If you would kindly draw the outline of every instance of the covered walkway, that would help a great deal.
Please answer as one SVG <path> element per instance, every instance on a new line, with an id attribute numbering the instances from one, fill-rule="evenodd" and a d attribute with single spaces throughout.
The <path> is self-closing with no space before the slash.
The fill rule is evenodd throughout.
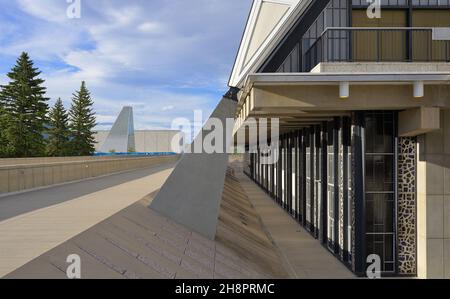
<path id="1" fill-rule="evenodd" d="M 238 177 L 242 186 L 248 196 L 256 211 L 259 215 L 267 233 L 276 246 L 283 260 L 284 266 L 292 278 L 305 279 L 346 279 L 355 277 L 349 270 L 321 245 L 279 206 L 257 185 L 251 180 L 239 168 Z"/>

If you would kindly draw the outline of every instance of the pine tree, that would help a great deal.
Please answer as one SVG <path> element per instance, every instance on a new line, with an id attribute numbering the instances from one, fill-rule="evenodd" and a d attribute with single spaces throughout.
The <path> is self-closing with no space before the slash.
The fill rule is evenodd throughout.
<path id="1" fill-rule="evenodd" d="M 70 148 L 71 154 L 75 156 L 85 156 L 92 155 L 95 151 L 95 140 L 94 136 L 95 132 L 93 130 L 96 125 L 96 121 L 95 114 L 92 107 L 93 103 L 89 92 L 84 81 L 83 80 L 80 90 L 74 93 L 73 96 L 72 105 L 69 113 L 71 137 Z"/>
<path id="2" fill-rule="evenodd" d="M 0 103 L 4 108 L 7 120 L 3 124 L 5 127 L 3 132 L 8 144 L 8 150 L 13 157 L 31 157 L 44 155 L 45 151 L 45 142 L 44 135 L 48 106 L 47 104 L 48 98 L 45 97 L 46 88 L 42 86 L 45 80 L 38 78 L 41 73 L 34 65 L 27 53 L 22 53 L 12 70 L 7 75 L 11 81 L 7 85 L 2 87 L 0 98 Z"/>
<path id="3" fill-rule="evenodd" d="M 8 141 L 6 137 L 6 132 L 8 120 L 8 117 L 4 108 L 2 104 L 0 102 L 0 158 L 4 158 L 9 157 Z"/>
<path id="4" fill-rule="evenodd" d="M 49 126 L 48 133 L 49 135 L 47 145 L 47 155 L 52 156 L 58 157 L 67 155 L 69 150 L 69 138 L 70 134 L 68 124 L 68 114 L 62 103 L 61 99 L 58 99 L 49 114 Z"/>

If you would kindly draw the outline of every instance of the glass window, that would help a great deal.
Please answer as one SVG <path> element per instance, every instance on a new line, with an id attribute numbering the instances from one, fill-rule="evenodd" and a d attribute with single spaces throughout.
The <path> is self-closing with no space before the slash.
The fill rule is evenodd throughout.
<path id="1" fill-rule="evenodd" d="M 334 245 L 336 240 L 335 231 L 336 220 L 335 209 L 335 195 L 335 171 L 337 160 L 335 156 L 334 131 L 334 123 L 330 123 L 328 127 L 328 137 L 327 141 L 328 145 L 327 152 L 327 178 L 328 176 L 327 185 L 327 192 L 328 226 L 327 230 L 329 247 L 333 252 L 335 250 Z"/>
<path id="2" fill-rule="evenodd" d="M 321 144 L 322 136 L 322 130 L 320 130 L 320 127 L 316 127 L 314 136 L 315 142 L 315 151 L 314 164 L 315 170 L 314 193 L 314 200 L 313 204 L 314 208 L 314 225 L 316 232 L 316 238 L 320 226 L 321 220 L 321 212 L 322 206 L 321 208 L 322 198 L 322 165 L 323 161 L 322 156 L 322 148 Z"/>
<path id="3" fill-rule="evenodd" d="M 282 195 L 282 203 L 284 204 L 286 200 L 286 194 L 285 192 L 286 188 L 285 176 L 286 168 L 285 170 L 286 163 L 285 165 L 286 157 L 286 151 L 284 147 L 282 150 L 282 170 L 281 177 Z"/>
<path id="4" fill-rule="evenodd" d="M 366 142 L 365 165 L 365 213 L 366 235 L 366 255 L 376 254 L 380 256 L 383 264 L 382 272 L 393 272 L 395 263 L 394 253 L 395 251 L 395 228 L 394 224 L 395 214 L 395 188 L 394 184 L 395 180 L 394 170 L 395 156 L 394 146 L 395 136 L 394 112 L 367 112 L 365 118 L 365 138 Z"/>
<path id="5" fill-rule="evenodd" d="M 432 6 L 450 6 L 450 0 L 412 0 L 412 4 L 415 6 L 419 7 Z M 406 0 L 402 0 L 404 1 Z"/>
<path id="6" fill-rule="evenodd" d="M 394 191 L 394 155 L 366 155 L 366 192 L 375 192 Z"/>
<path id="7" fill-rule="evenodd" d="M 346 1 L 332 0 L 328 5 L 320 14 L 315 21 L 307 31 L 302 37 L 302 55 L 307 55 L 308 50 L 312 47 L 318 38 L 325 32 L 328 27 L 348 27 L 347 8 Z M 307 57 L 303 57 L 304 64 L 302 68 L 306 68 L 306 62 L 308 59 Z M 335 42 L 339 45 L 339 39 Z M 329 52 L 333 53 L 334 56 L 334 52 Z M 314 67 L 315 65 L 310 66 Z"/>
<path id="8" fill-rule="evenodd" d="M 394 198 L 393 194 L 366 194 L 366 228 L 368 232 L 375 233 L 394 233 L 394 221 L 393 223 L 394 215 Z"/>
<path id="9" fill-rule="evenodd" d="M 291 177 L 292 182 L 291 187 L 292 191 L 291 196 L 292 196 L 291 201 L 291 207 L 294 215 L 297 211 L 298 212 L 297 208 L 296 199 L 297 192 L 296 191 L 296 177 L 297 173 L 296 166 L 296 150 L 294 146 L 291 151 L 292 151 L 292 155 L 291 168 L 292 172 Z"/>
<path id="10" fill-rule="evenodd" d="M 301 145 L 302 147 L 302 141 L 301 132 L 300 135 L 297 139 L 297 158 L 296 163 L 297 163 L 296 167 L 297 171 L 297 184 L 296 182 L 297 190 L 297 211 L 298 219 L 303 221 L 302 216 L 303 209 L 302 202 L 303 191 L 301 188 L 301 183 L 303 179 L 302 168 L 303 162 L 301 162 L 302 156 Z"/>
<path id="11" fill-rule="evenodd" d="M 393 153 L 393 120 L 392 115 L 385 114 L 381 113 L 369 113 L 366 118 L 366 135 L 371 137 L 366 140 L 366 152 L 371 154 L 376 153 Z"/>
<path id="12" fill-rule="evenodd" d="M 347 223 L 345 224 L 347 229 L 347 240 L 346 249 L 348 253 L 348 262 L 351 263 L 353 258 L 352 245 L 353 241 L 352 224 L 354 216 L 353 213 L 353 188 L 352 184 L 353 176 L 352 151 L 351 146 L 351 138 L 354 128 L 350 125 L 350 121 L 348 118 L 345 126 L 346 134 L 343 134 L 343 143 L 347 150 L 347 159 L 343 162 L 347 164 L 346 172 L 347 184 L 347 198 L 345 199 L 347 202 Z"/>
<path id="13" fill-rule="evenodd" d="M 276 181 L 277 175 L 276 164 L 275 162 L 272 166 L 272 182 L 271 187 L 272 185 L 271 189 L 272 188 L 271 192 L 274 197 L 276 197 Z"/>
<path id="14" fill-rule="evenodd" d="M 309 228 L 311 223 L 312 223 L 311 210 L 312 205 L 311 200 L 311 196 L 312 188 L 311 190 L 312 180 L 312 167 L 311 150 L 312 150 L 310 142 L 310 136 L 307 137 L 309 137 L 307 141 L 306 152 L 306 201 L 306 221 L 308 225 L 307 227 Z"/>

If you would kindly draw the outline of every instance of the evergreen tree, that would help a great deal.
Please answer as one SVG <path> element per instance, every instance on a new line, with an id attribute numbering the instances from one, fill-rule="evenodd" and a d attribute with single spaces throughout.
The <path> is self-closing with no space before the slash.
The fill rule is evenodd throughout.
<path id="1" fill-rule="evenodd" d="M 0 96 L 0 105 L 4 107 L 3 118 L 8 120 L 3 120 L 4 127 L 3 133 L 8 145 L 8 150 L 12 157 L 31 157 L 44 155 L 45 151 L 45 140 L 43 134 L 45 130 L 46 116 L 48 109 L 47 103 L 48 99 L 45 96 L 46 88 L 41 85 L 45 82 L 38 77 L 41 73 L 34 65 L 27 53 L 22 53 L 12 70 L 7 75 L 11 81 L 5 86 L 3 86 Z"/>
<path id="2" fill-rule="evenodd" d="M 58 157 L 67 155 L 69 150 L 69 138 L 70 134 L 68 126 L 68 114 L 62 103 L 61 99 L 58 99 L 53 107 L 50 112 L 49 117 L 49 126 L 48 133 L 49 135 L 47 145 L 47 155 L 52 156 Z"/>
<path id="3" fill-rule="evenodd" d="M 95 140 L 94 136 L 95 132 L 93 130 L 96 125 L 95 113 L 93 111 L 93 102 L 84 81 L 83 80 L 80 90 L 74 93 L 72 105 L 69 113 L 71 137 L 70 148 L 71 154 L 75 156 L 85 156 L 92 155 L 95 151 Z"/>
<path id="4" fill-rule="evenodd" d="M 4 108 L 0 102 L 0 158 L 4 158 L 9 157 L 8 142 L 6 135 L 7 122 L 8 120 L 6 112 Z"/>

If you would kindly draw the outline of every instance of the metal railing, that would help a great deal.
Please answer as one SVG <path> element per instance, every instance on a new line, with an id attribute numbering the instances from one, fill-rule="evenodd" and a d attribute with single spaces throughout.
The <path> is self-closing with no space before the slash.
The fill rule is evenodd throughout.
<path id="1" fill-rule="evenodd" d="M 412 3 L 411 3 L 413 7 L 442 7 L 450 6 L 450 0 L 412 0 Z M 408 0 L 381 0 L 380 3 L 383 6 L 404 7 L 408 7 L 409 5 Z M 361 7 L 366 7 L 370 5 L 367 0 L 352 0 L 352 6 Z"/>
<path id="2" fill-rule="evenodd" d="M 322 62 L 450 62 L 450 41 L 446 41 L 432 40 L 433 32 L 432 28 L 375 28 L 348 27 L 344 28 L 327 28 L 323 33 L 307 51 L 303 57 L 303 71 L 308 72 L 318 64 Z"/>

